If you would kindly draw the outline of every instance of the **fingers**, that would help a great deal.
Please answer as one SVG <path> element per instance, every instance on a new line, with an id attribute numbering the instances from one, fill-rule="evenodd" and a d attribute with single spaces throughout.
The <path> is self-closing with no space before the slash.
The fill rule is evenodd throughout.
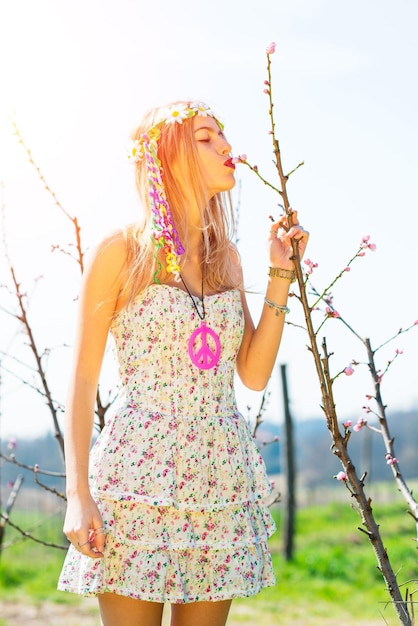
<path id="1" fill-rule="evenodd" d="M 106 538 L 106 534 L 105 529 L 102 525 L 101 527 L 97 527 L 94 531 L 94 533 L 91 537 L 90 542 L 91 548 L 96 551 L 100 554 L 102 554 L 105 546 Z"/>
<path id="2" fill-rule="evenodd" d="M 283 231 L 287 233 L 293 226 L 299 225 L 298 214 L 296 210 L 290 210 L 289 208 L 289 212 L 283 215 L 282 215 L 276 222 L 272 216 L 269 217 L 272 222 L 270 233 L 273 237 L 277 237 L 279 232 Z"/>
<path id="3" fill-rule="evenodd" d="M 77 551 L 86 556 L 93 558 L 102 558 L 106 540 L 106 532 L 104 526 L 100 525 L 89 529 L 87 535 L 86 532 L 81 530 L 77 533 L 68 533 L 67 537 Z"/>
<path id="4" fill-rule="evenodd" d="M 288 231 L 287 235 L 289 238 L 293 238 L 299 241 L 303 239 L 308 239 L 309 237 L 309 232 L 304 230 L 302 226 L 298 225 L 297 226 L 295 225 Z"/>
<path id="5" fill-rule="evenodd" d="M 282 224 L 276 228 L 276 222 L 270 230 L 269 237 L 269 241 L 273 241 L 277 239 L 283 242 L 293 240 L 300 241 L 304 239 L 307 241 L 309 237 L 309 233 L 303 229 L 303 227 L 299 225 L 294 225 L 289 228 L 285 228 Z"/>
<path id="6" fill-rule="evenodd" d="M 293 255 L 293 248 L 292 241 L 297 243 L 300 258 L 302 258 L 309 238 L 309 233 L 300 225 L 298 220 L 297 211 L 292 211 L 282 216 L 275 222 L 271 216 L 272 222 L 268 240 L 270 244 L 270 250 L 271 260 L 273 267 L 277 264 L 281 267 L 286 267 Z"/>

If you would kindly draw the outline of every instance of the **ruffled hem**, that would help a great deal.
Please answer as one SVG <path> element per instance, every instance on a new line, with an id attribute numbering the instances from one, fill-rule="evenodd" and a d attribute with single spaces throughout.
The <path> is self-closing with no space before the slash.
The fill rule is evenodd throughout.
<path id="1" fill-rule="evenodd" d="M 269 553 L 265 544 L 255 544 L 247 548 L 214 550 L 140 551 L 132 554 L 133 559 L 128 562 L 121 555 L 119 559 L 107 562 L 106 556 L 101 560 L 96 560 L 80 555 L 74 548 L 70 548 L 58 586 L 59 590 L 78 594 L 87 597 L 94 597 L 102 593 L 113 593 L 131 598 L 155 602 L 178 604 L 205 601 L 217 601 L 255 595 L 264 587 L 272 586 L 276 583 Z"/>
<path id="2" fill-rule="evenodd" d="M 109 592 L 134 598 L 158 602 L 180 603 L 207 600 L 216 600 L 253 595 L 263 587 L 273 585 L 275 581 L 270 557 L 267 546 L 267 540 L 274 532 L 275 526 L 269 510 L 263 502 L 256 506 L 251 502 L 217 511 L 184 511 L 171 507 L 155 507 L 139 503 L 115 502 L 103 500 L 98 502 L 106 532 L 106 544 L 103 558 L 99 560 L 83 556 L 71 545 L 62 571 L 58 588 L 85 596 L 94 596 L 101 593 Z"/>
<path id="3" fill-rule="evenodd" d="M 114 544 L 116 551 L 126 550 L 128 552 L 135 550 L 159 549 L 164 550 L 199 549 L 224 549 L 233 548 L 266 542 L 276 529 L 274 521 L 267 506 L 262 502 L 255 504 L 251 502 L 228 507 L 218 511 L 186 511 L 172 507 L 157 507 L 135 502 L 116 502 L 109 500 L 99 500 L 98 502 L 107 536 L 107 547 Z"/>
<path id="4" fill-rule="evenodd" d="M 225 499 L 215 503 L 217 504 L 200 502 L 191 503 L 187 501 L 184 502 L 178 501 L 173 498 L 168 498 L 164 495 L 160 494 L 151 496 L 139 495 L 136 493 L 121 493 L 113 491 L 111 493 L 105 492 L 92 488 L 91 491 L 92 496 L 95 500 L 124 502 L 134 504 L 140 504 L 155 507 L 172 507 L 180 511 L 191 512 L 214 512 L 221 511 L 230 507 L 245 506 L 250 503 L 257 506 L 271 495 L 272 490 L 270 487 L 265 489 L 263 494 L 259 495 L 253 494 L 243 498 L 236 498 L 232 497 L 230 501 Z"/>

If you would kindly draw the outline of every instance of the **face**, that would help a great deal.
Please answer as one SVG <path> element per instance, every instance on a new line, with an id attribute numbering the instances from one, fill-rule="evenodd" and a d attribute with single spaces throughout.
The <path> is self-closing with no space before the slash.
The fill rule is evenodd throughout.
<path id="1" fill-rule="evenodd" d="M 214 118 L 210 117 L 195 116 L 193 119 L 193 134 L 197 149 L 204 184 L 208 198 L 213 197 L 217 193 L 232 189 L 235 183 L 234 172 L 235 166 L 230 155 L 232 149 Z"/>

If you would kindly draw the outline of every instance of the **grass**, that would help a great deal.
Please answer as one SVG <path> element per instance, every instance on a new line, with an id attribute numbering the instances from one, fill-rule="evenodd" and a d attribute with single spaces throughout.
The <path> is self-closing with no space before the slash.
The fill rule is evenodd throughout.
<path id="1" fill-rule="evenodd" d="M 377 568 L 374 553 L 365 534 L 356 529 L 362 522 L 348 504 L 334 504 L 317 507 L 305 508 L 298 511 L 294 558 L 290 563 L 283 559 L 280 532 L 282 517 L 280 508 L 273 511 L 280 531 L 271 539 L 271 547 L 278 586 L 266 589 L 253 598 L 235 600 L 230 613 L 234 624 L 256 624 L 260 626 L 299 624 L 344 625 L 359 624 L 399 624 L 391 604 L 387 605 L 389 598 L 384 582 Z M 62 551 L 45 548 L 27 539 L 18 541 L 4 550 L 0 560 L 0 598 L 15 599 L 27 597 L 29 602 L 38 603 L 45 601 L 77 605 L 78 597 L 54 590 L 64 555 Z M 414 543 L 414 524 L 405 511 L 405 504 L 397 504 L 374 506 L 376 518 L 381 524 L 381 532 L 393 567 L 398 573 L 399 584 L 415 579 L 415 583 L 408 583 L 410 591 L 418 588 L 416 543 Z M 45 539 L 61 543 L 60 522 L 56 520 L 43 530 Z M 14 522 L 28 524 L 27 515 L 15 513 Z M 8 527 L 6 534 L 6 544 L 16 538 L 15 532 Z"/>

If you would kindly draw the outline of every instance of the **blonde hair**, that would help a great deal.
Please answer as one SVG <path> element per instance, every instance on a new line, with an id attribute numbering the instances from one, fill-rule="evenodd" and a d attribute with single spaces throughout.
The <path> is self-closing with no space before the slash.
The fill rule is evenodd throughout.
<path id="1" fill-rule="evenodd" d="M 234 215 L 229 192 L 217 194 L 207 200 L 202 180 L 202 172 L 193 133 L 193 118 L 189 118 L 180 123 L 163 124 L 160 128 L 160 136 L 158 142 L 158 157 L 161 163 L 165 192 L 175 226 L 182 244 L 187 251 L 188 242 L 187 205 L 196 203 L 200 210 L 202 237 L 201 262 L 204 267 L 205 282 L 207 289 L 215 292 L 228 290 L 237 286 L 233 276 L 231 251 L 235 248 L 231 242 L 234 231 Z M 146 168 L 143 160 L 135 163 L 136 184 L 143 206 L 143 215 L 141 220 L 125 229 L 125 238 L 127 246 L 127 267 L 129 291 L 129 303 L 143 289 L 154 280 L 157 272 L 159 282 L 168 282 L 169 277 L 159 251 L 159 258 L 155 258 L 155 245 L 151 238 L 151 211 L 149 203 L 149 185 Z M 132 135 L 133 140 L 138 139 L 163 119 L 164 106 L 150 111 Z M 190 195 L 187 199 L 181 189 L 190 189 Z M 181 187 L 177 183 L 179 172 L 183 183 Z M 176 101 L 176 105 L 189 103 Z M 180 269 L 183 262 L 180 257 Z"/>

